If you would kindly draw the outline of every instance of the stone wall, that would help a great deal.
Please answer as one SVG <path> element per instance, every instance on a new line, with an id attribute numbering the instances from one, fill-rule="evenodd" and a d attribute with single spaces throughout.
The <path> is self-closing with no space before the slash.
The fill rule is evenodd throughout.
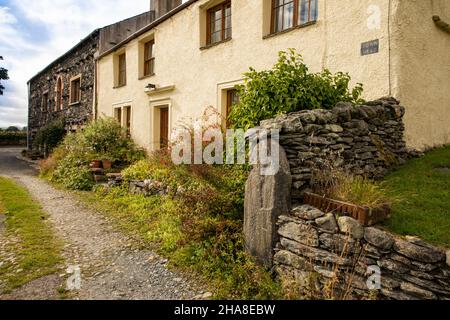
<path id="1" fill-rule="evenodd" d="M 33 147 L 33 140 L 39 130 L 47 124 L 56 119 L 65 119 L 67 131 L 76 130 L 87 122 L 92 119 L 94 103 L 95 71 L 95 55 L 98 50 L 98 42 L 99 32 L 95 31 L 70 51 L 51 64 L 37 75 L 29 81 L 29 113 L 28 118 L 29 138 L 29 146 Z M 80 103 L 71 105 L 69 100 L 70 94 L 70 79 L 81 74 L 81 99 Z M 62 79 L 63 88 L 62 93 L 62 109 L 56 107 L 57 103 L 57 82 L 59 78 Z M 43 110 L 43 96 L 48 93 L 47 109 Z"/>
<path id="2" fill-rule="evenodd" d="M 426 243 L 416 238 L 401 238 L 377 228 L 365 228 L 357 221 L 348 217 L 337 217 L 333 214 L 328 214 L 307 205 L 301 205 L 293 209 L 290 213 L 279 217 L 278 222 L 280 240 L 275 250 L 275 269 L 282 280 L 296 284 L 304 295 L 319 298 L 352 299 L 392 299 L 396 300 L 437 299 L 450 299 L 450 253 Z M 368 283 L 376 286 L 376 278 L 371 278 L 373 270 L 377 270 L 381 287 L 369 287 Z"/>
<path id="3" fill-rule="evenodd" d="M 263 265 L 272 266 L 280 278 L 291 290 L 311 298 L 346 299 L 392 299 L 397 300 L 420 299 L 450 299 L 450 253 L 412 237 L 401 238 L 375 227 L 364 227 L 352 218 L 324 212 L 301 203 L 304 192 L 311 190 L 314 172 L 328 162 L 351 173 L 372 178 L 381 178 L 395 166 L 401 164 L 416 153 L 407 149 L 403 137 L 405 127 L 402 120 L 406 110 L 394 98 L 383 98 L 358 107 L 348 103 L 340 103 L 332 110 L 312 110 L 293 113 L 261 122 L 261 129 L 280 129 L 281 163 L 287 163 L 282 167 L 289 172 L 291 177 L 260 177 L 258 166 L 254 167 L 246 189 L 245 221 L 252 221 L 253 228 L 244 230 L 247 250 Z M 283 193 L 275 197 L 265 197 L 263 192 L 259 192 L 263 186 L 270 189 L 283 183 Z M 249 250 L 256 247 L 265 249 L 272 244 L 272 252 Z M 378 287 L 376 279 L 381 279 Z"/>
<path id="4" fill-rule="evenodd" d="M 332 110 L 311 110 L 293 113 L 261 122 L 261 127 L 266 129 L 281 128 L 280 143 L 284 148 L 290 164 L 293 181 L 292 196 L 294 201 L 301 200 L 303 192 L 310 190 L 313 168 L 319 168 L 332 156 L 338 156 L 343 163 L 343 167 L 354 174 L 366 176 L 370 178 L 382 178 L 392 166 L 403 163 L 409 156 L 403 137 L 405 127 L 402 121 L 406 109 L 399 105 L 398 101 L 393 98 L 383 98 L 379 100 L 369 102 L 361 106 L 355 106 L 350 103 L 340 103 Z"/>

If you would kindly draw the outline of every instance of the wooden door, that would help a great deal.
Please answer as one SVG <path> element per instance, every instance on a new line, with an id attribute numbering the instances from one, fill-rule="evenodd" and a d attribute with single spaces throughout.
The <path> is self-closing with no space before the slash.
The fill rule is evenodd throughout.
<path id="1" fill-rule="evenodd" d="M 169 109 L 167 108 L 161 108 L 160 111 L 160 147 L 163 148 L 167 148 L 169 143 Z"/>

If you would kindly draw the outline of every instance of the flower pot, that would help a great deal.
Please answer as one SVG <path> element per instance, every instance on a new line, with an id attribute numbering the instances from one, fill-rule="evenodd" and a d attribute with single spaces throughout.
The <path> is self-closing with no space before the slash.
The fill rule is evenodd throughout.
<path id="1" fill-rule="evenodd" d="M 95 160 L 91 162 L 90 167 L 93 169 L 97 169 L 102 168 L 102 161 L 98 160 Z"/>
<path id="2" fill-rule="evenodd" d="M 345 216 L 349 216 L 359 221 L 364 226 L 372 226 L 382 222 L 390 218 L 391 214 L 391 208 L 388 204 L 373 208 L 365 207 L 328 198 L 312 193 L 305 193 L 304 199 L 304 203 L 319 209 L 327 213 L 331 212 Z"/>
<path id="3" fill-rule="evenodd" d="M 104 160 L 102 161 L 103 167 L 103 169 L 108 170 L 112 168 L 112 162 L 109 160 Z"/>

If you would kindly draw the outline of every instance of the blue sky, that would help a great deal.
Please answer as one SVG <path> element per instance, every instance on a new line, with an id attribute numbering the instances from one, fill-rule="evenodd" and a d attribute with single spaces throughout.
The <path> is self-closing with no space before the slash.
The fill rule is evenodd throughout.
<path id="1" fill-rule="evenodd" d="M 143 12 L 149 9 L 149 0 L 9 0 L 0 0 L 0 55 L 5 59 L 0 64 L 9 70 L 10 80 L 3 82 L 6 88 L 4 95 L 0 97 L 0 127 L 7 127 L 11 125 L 26 126 L 27 122 L 27 81 L 47 65 L 72 47 L 96 28 L 113 23 Z"/>

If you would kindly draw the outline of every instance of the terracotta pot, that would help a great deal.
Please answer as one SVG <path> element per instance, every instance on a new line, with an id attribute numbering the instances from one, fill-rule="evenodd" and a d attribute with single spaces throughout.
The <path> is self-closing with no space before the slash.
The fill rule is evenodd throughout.
<path id="1" fill-rule="evenodd" d="M 91 162 L 90 167 L 94 169 L 97 169 L 102 168 L 102 161 L 98 160 L 95 160 Z"/>
<path id="2" fill-rule="evenodd" d="M 108 170 L 112 168 L 112 162 L 109 160 L 104 160 L 102 161 L 103 167 L 104 169 Z"/>

